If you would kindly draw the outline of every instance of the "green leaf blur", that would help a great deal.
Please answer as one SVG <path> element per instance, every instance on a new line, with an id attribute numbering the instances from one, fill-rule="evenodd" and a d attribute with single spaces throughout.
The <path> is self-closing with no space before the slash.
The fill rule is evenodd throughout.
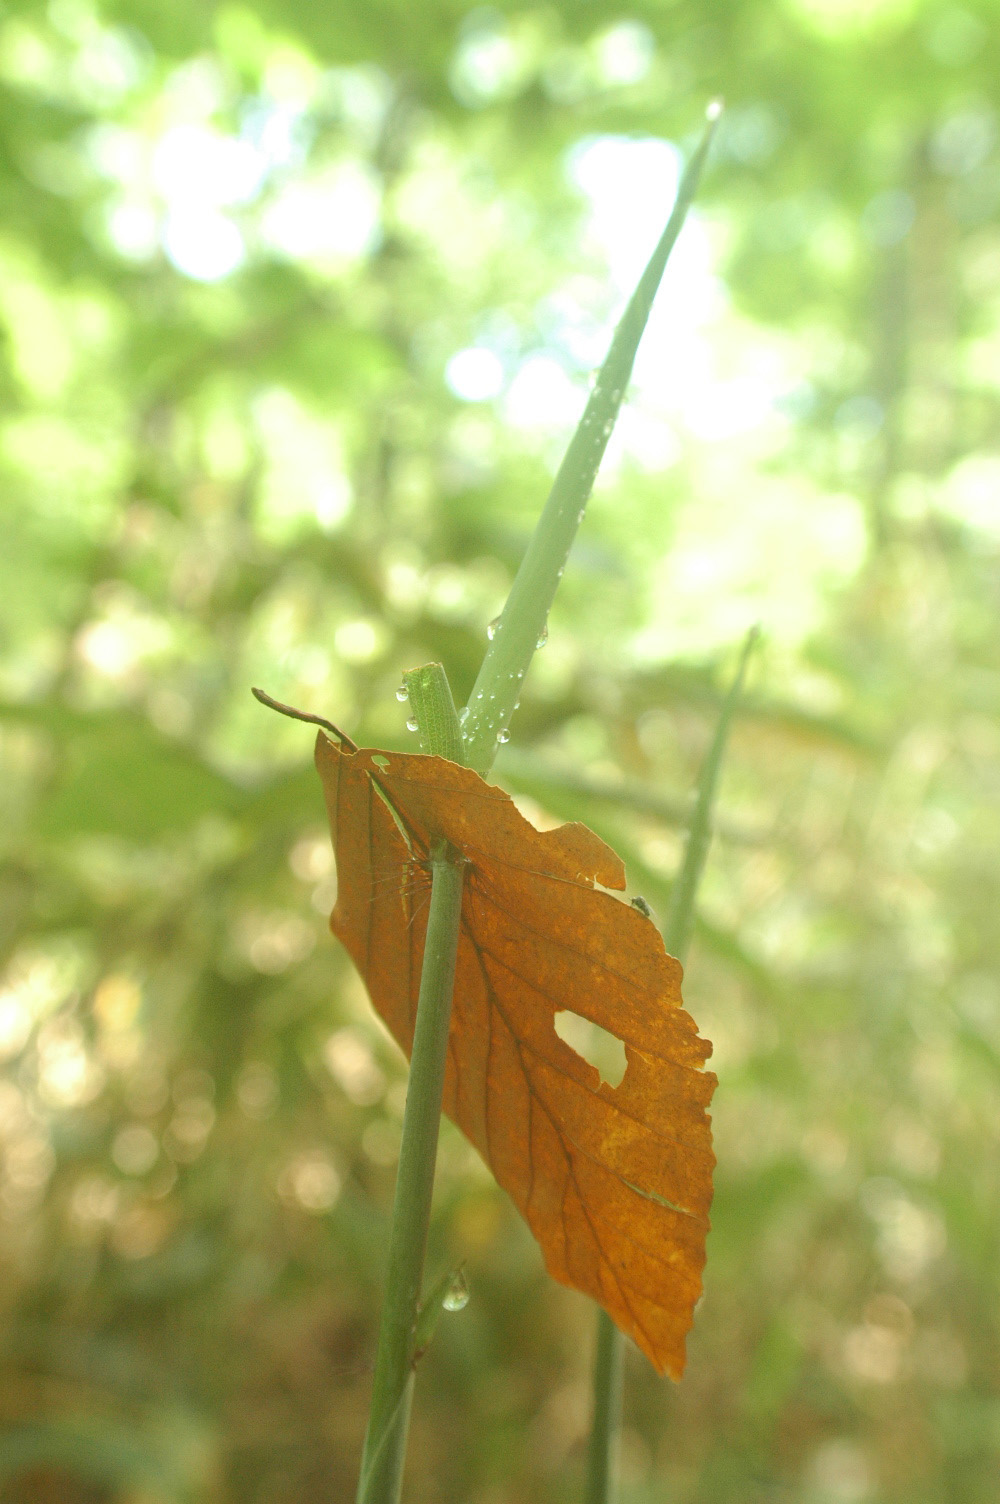
<path id="1" fill-rule="evenodd" d="M 682 1386 L 665 1387 L 633 1352 L 627 1360 L 622 1504 L 983 1504 L 1000 1469 L 1000 1111 L 1000 633 L 1000 178 L 995 5 L 986 0 L 806 0 L 542 5 L 224 4 L 12 0 L 0 13 L 0 963 L 0 1501 L 4 1504 L 317 1504 L 352 1498 L 363 1432 L 406 1072 L 325 926 L 336 888 L 308 728 L 269 714 L 249 696 L 251 682 L 340 724 L 361 744 L 416 749 L 395 690 L 415 663 L 443 661 L 462 704 L 618 312 L 669 211 L 680 150 L 690 151 L 712 95 L 728 100 L 701 196 L 670 265 L 624 410 L 496 771 L 535 818 L 584 820 L 623 852 L 634 888 L 665 915 L 694 782 L 746 629 L 759 618 L 764 638 L 733 733 L 685 983 L 686 1004 L 715 1047 L 718 1178 L 706 1281 Z M 571 1504 L 582 1491 L 593 1323 L 587 1304 L 546 1281 L 530 1237 L 457 1132 L 444 1124 L 428 1279 L 464 1264 L 472 1298 L 442 1320 L 421 1366 L 406 1490 L 412 1504 Z"/>

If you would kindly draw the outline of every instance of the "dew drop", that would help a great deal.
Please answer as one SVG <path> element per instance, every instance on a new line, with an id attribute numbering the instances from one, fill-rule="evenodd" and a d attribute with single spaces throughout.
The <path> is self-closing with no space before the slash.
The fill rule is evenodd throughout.
<path id="1" fill-rule="evenodd" d="M 395 691 L 395 698 L 401 703 L 408 701 L 408 690 L 405 684 L 401 684 Z"/>
<path id="2" fill-rule="evenodd" d="M 542 628 L 536 642 L 536 650 L 542 649 L 546 644 L 548 640 L 548 630 L 547 625 Z"/>
<path id="3" fill-rule="evenodd" d="M 406 729 L 411 732 L 417 732 L 419 728 L 417 719 L 412 716 L 406 722 Z"/>
<path id="4" fill-rule="evenodd" d="M 504 744 L 508 742 L 510 738 L 510 731 L 506 728 L 501 728 L 496 735 L 496 739 L 498 743 Z"/>
<path id="5" fill-rule="evenodd" d="M 464 1271 L 460 1269 L 454 1275 L 444 1296 L 442 1302 L 443 1309 L 450 1312 L 460 1311 L 465 1308 L 469 1300 L 469 1290 Z"/>
<path id="6" fill-rule="evenodd" d="M 487 627 L 487 633 L 488 639 L 492 641 L 495 637 L 500 625 L 501 618 L 499 616 L 490 621 Z"/>
<path id="7" fill-rule="evenodd" d="M 458 716 L 459 725 L 464 727 L 469 715 L 469 710 L 467 706 L 461 709 Z"/>

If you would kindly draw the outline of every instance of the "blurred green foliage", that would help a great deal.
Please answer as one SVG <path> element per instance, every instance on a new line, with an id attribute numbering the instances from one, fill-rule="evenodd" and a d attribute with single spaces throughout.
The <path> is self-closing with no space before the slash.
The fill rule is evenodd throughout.
<path id="1" fill-rule="evenodd" d="M 0 508 L 0 801 L 2 805 L 0 1080 L 0 1500 L 28 1504 L 295 1504 L 351 1499 L 363 1428 L 405 1073 L 325 927 L 335 885 L 306 729 L 265 713 L 249 684 L 333 717 L 364 745 L 409 746 L 395 689 L 403 668 L 442 658 L 463 695 L 625 290 L 619 218 L 669 209 L 668 141 L 688 145 L 712 93 L 730 102 L 700 208 L 677 250 L 618 445 L 611 451 L 497 773 L 537 816 L 585 819 L 623 851 L 634 886 L 665 913 L 687 802 L 742 631 L 759 615 L 767 636 L 730 756 L 685 993 L 716 1047 L 718 1184 L 706 1282 L 683 1385 L 669 1389 L 632 1353 L 627 1373 L 623 1503 L 977 1504 L 993 1496 L 1000 1457 L 1000 1111 L 1000 772 L 1000 193 L 993 0 L 739 0 L 569 4 L 230 4 L 9 0 L 0 13 Z M 445 1125 L 430 1276 L 466 1261 L 472 1302 L 442 1322 L 419 1383 L 408 1488 L 413 1504 L 562 1504 L 580 1493 L 593 1323 L 586 1303 L 547 1283 L 530 1238 L 458 1135 Z"/>

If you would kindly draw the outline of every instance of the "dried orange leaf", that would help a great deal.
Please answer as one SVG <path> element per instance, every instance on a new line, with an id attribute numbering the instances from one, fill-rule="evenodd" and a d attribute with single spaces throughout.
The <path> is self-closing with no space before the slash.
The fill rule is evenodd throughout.
<path id="1" fill-rule="evenodd" d="M 678 1379 L 683 1369 L 685 1338 L 701 1288 L 714 1162 L 707 1106 L 717 1081 L 701 1067 L 711 1049 L 680 1004 L 681 965 L 666 954 L 659 932 L 646 915 L 596 887 L 624 889 L 623 863 L 601 839 L 578 822 L 541 833 L 523 818 L 507 795 L 468 769 L 438 757 L 339 747 L 321 732 L 315 752 L 330 819 L 341 887 L 330 927 L 346 946 L 368 987 L 373 1004 L 408 1056 L 412 1045 L 430 888 L 428 857 L 432 842 L 444 837 L 467 859 L 444 1101 L 445 1109 L 473 1143 L 529 1224 L 552 1276 L 596 1299 L 659 1369 Z M 554 1016 L 564 1009 L 581 1015 L 624 1041 L 628 1069 L 613 1088 L 555 1032 Z"/>

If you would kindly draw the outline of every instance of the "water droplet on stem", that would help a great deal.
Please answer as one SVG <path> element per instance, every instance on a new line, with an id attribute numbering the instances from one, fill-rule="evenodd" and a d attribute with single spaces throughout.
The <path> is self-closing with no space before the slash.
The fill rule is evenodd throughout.
<path id="1" fill-rule="evenodd" d="M 451 1312 L 459 1311 L 465 1308 L 469 1300 L 469 1290 L 467 1281 L 463 1270 L 459 1269 L 454 1275 L 442 1301 L 442 1306 L 444 1310 Z"/>

